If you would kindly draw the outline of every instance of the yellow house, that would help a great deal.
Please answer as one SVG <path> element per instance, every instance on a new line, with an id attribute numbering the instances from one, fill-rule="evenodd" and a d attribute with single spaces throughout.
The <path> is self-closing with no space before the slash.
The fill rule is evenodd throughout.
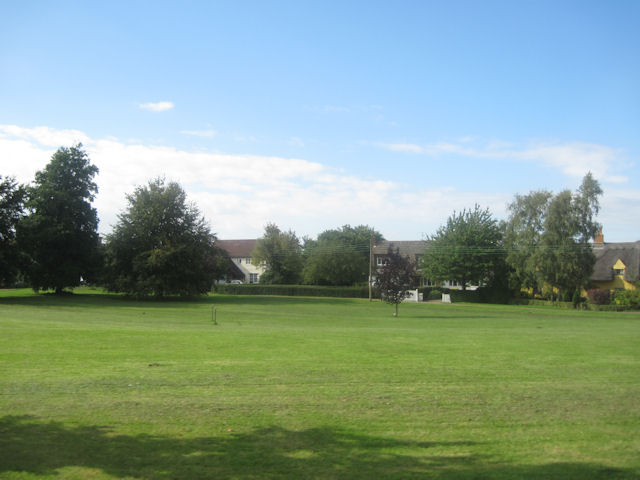
<path id="1" fill-rule="evenodd" d="M 612 243 L 604 243 L 601 233 L 595 240 L 593 246 L 593 250 L 596 257 L 596 261 L 591 279 L 592 285 L 597 288 L 605 289 L 609 290 L 636 289 L 639 278 L 640 268 L 640 241 L 634 242 Z"/>

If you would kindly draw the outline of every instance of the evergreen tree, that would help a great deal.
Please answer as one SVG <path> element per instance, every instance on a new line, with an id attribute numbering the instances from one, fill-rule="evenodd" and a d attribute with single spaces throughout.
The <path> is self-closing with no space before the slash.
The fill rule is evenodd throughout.
<path id="1" fill-rule="evenodd" d="M 0 176 L 0 285 L 11 285 L 15 280 L 19 270 L 21 253 L 18 245 L 16 241 L 16 227 L 23 215 L 23 210 L 26 193 L 25 187 L 17 184 L 14 178 Z"/>
<path id="2" fill-rule="evenodd" d="M 81 279 L 92 280 L 100 268 L 99 239 L 97 231 L 98 221 L 96 209 L 91 205 L 99 188 L 93 180 L 98 171 L 97 167 L 91 164 L 88 156 L 80 144 L 69 148 L 62 147 L 55 152 L 45 169 L 36 173 L 33 187 L 29 188 L 27 206 L 29 215 L 20 222 L 18 230 L 18 240 L 28 255 L 30 263 L 26 271 L 28 281 L 34 290 L 52 289 L 61 294 L 65 288 L 79 286 Z"/>

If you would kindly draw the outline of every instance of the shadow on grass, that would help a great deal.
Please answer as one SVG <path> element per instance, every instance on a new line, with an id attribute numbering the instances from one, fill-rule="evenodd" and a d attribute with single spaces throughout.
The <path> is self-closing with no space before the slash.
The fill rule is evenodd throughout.
<path id="1" fill-rule="evenodd" d="M 363 435 L 339 429 L 317 428 L 301 431 L 291 431 L 278 427 L 200 438 L 179 438 L 145 435 L 130 436 L 114 434 L 108 427 L 91 426 L 71 427 L 55 422 L 43 423 L 31 416 L 7 416 L 0 419 L 0 475 L 9 472 L 22 472 L 34 475 L 55 475 L 57 471 L 66 467 L 78 467 L 101 471 L 115 478 L 132 477 L 144 479 L 193 479 L 210 478 L 269 479 L 304 478 L 358 479 L 383 478 L 393 479 L 418 478 L 450 479 L 511 478 L 564 480 L 569 479 L 640 479 L 634 472 L 592 464 L 565 463 L 536 466 L 509 465 L 493 462 L 486 457 L 459 453 L 477 444 L 473 442 L 413 442 Z M 450 457 L 441 453 L 447 447 L 454 449 Z"/>

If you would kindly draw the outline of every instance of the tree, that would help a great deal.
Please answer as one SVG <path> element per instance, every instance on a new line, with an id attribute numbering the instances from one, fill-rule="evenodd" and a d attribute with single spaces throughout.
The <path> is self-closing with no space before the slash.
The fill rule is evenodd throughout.
<path id="1" fill-rule="evenodd" d="M 536 252 L 544 232 L 545 216 L 553 194 L 548 191 L 533 191 L 526 195 L 516 195 L 514 201 L 508 205 L 509 215 L 505 230 L 505 247 L 507 252 L 506 261 L 511 268 L 510 278 L 512 286 L 519 288 L 539 290 L 539 271 L 536 265 Z"/>
<path id="2" fill-rule="evenodd" d="M 106 239 L 106 253 L 105 284 L 109 290 L 139 296 L 152 294 L 158 297 L 175 294 L 186 296 L 208 293 L 222 263 L 221 251 L 215 246 L 215 236 L 211 233 L 208 225 L 195 205 L 187 202 L 186 194 L 178 183 L 168 182 L 158 177 L 146 185 L 137 187 L 133 194 L 127 195 L 128 208 L 118 216 L 118 222 L 113 231 Z"/>
<path id="3" fill-rule="evenodd" d="M 599 210 L 599 196 L 603 193 L 599 184 L 589 172 L 584 178 L 577 192 L 573 195 L 568 189 L 554 195 L 547 191 L 533 192 L 525 196 L 517 196 L 514 202 L 509 205 L 510 215 L 507 223 L 506 234 L 507 262 L 513 270 L 512 278 L 518 287 L 538 292 L 547 291 L 549 295 L 560 298 L 567 297 L 587 284 L 595 263 L 595 258 L 590 243 L 593 237 L 602 227 L 594 220 Z"/>
<path id="4" fill-rule="evenodd" d="M 477 204 L 473 210 L 464 210 L 458 214 L 454 213 L 448 219 L 446 225 L 440 227 L 437 233 L 429 238 L 429 245 L 422 259 L 421 266 L 425 277 L 433 281 L 441 281 L 450 280 L 458 282 L 464 290 L 470 283 L 482 283 L 490 280 L 494 272 L 504 258 L 504 251 L 502 247 L 503 232 L 498 223 L 491 215 L 488 209 L 483 211 Z"/>
<path id="5" fill-rule="evenodd" d="M 253 262 L 265 265 L 265 271 L 260 277 L 260 283 L 277 284 L 295 284 L 300 283 L 303 264 L 302 255 L 302 248 L 296 234 L 290 230 L 286 232 L 281 231 L 274 223 L 268 223 L 265 228 L 265 232 L 262 238 L 258 239 L 252 253 Z"/>
<path id="6" fill-rule="evenodd" d="M 380 292 L 382 297 L 387 303 L 395 305 L 394 317 L 398 315 L 398 306 L 407 296 L 407 290 L 411 288 L 415 272 L 415 264 L 407 257 L 400 255 L 398 248 L 393 249 L 393 244 L 390 244 L 385 259 L 385 263 L 380 269 L 376 277 L 376 285 Z"/>
<path id="7" fill-rule="evenodd" d="M 0 285 L 8 285 L 14 282 L 19 269 L 21 252 L 16 241 L 16 227 L 18 223 L 23 216 L 23 209 L 26 196 L 26 190 L 24 186 L 17 184 L 14 178 L 0 176 Z"/>
<path id="8" fill-rule="evenodd" d="M 372 228 L 362 225 L 355 227 L 346 225 L 341 228 L 322 232 L 316 241 L 305 241 L 304 254 L 305 259 L 303 272 L 304 282 L 309 284 L 324 285 L 352 285 L 359 282 L 367 282 L 369 271 L 370 244 L 372 236 L 376 242 L 382 240 L 383 236 Z"/>
<path id="9" fill-rule="evenodd" d="M 93 180 L 98 171 L 97 167 L 91 164 L 89 158 L 80 143 L 70 148 L 62 147 L 55 152 L 45 169 L 36 173 L 34 186 L 28 189 L 28 199 L 26 206 L 29 212 L 28 216 L 21 221 L 18 227 L 18 241 L 24 248 L 29 257 L 30 263 L 26 272 L 28 280 L 34 290 L 46 289 L 54 289 L 56 293 L 62 293 L 65 288 L 79 286 L 81 279 L 90 280 L 95 276 L 100 266 L 98 226 L 97 210 L 90 205 L 99 189 Z"/>
<path id="10" fill-rule="evenodd" d="M 540 239 L 540 247 L 534 256 L 536 266 L 540 274 L 541 281 L 552 288 L 551 293 L 561 299 L 570 295 L 575 291 L 587 286 L 596 260 L 590 243 L 596 233 L 601 229 L 601 225 L 594 220 L 599 210 L 599 196 L 603 193 L 598 183 L 589 172 L 583 179 L 582 184 L 574 195 L 568 190 L 559 193 L 549 203 L 544 225 L 544 231 Z"/>

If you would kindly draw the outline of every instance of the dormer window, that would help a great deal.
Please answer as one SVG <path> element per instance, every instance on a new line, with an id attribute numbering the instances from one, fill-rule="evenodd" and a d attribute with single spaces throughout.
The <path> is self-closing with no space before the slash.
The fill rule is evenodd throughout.
<path id="1" fill-rule="evenodd" d="M 625 269 L 623 268 L 614 268 L 614 274 L 617 275 L 624 275 L 625 271 Z"/>

